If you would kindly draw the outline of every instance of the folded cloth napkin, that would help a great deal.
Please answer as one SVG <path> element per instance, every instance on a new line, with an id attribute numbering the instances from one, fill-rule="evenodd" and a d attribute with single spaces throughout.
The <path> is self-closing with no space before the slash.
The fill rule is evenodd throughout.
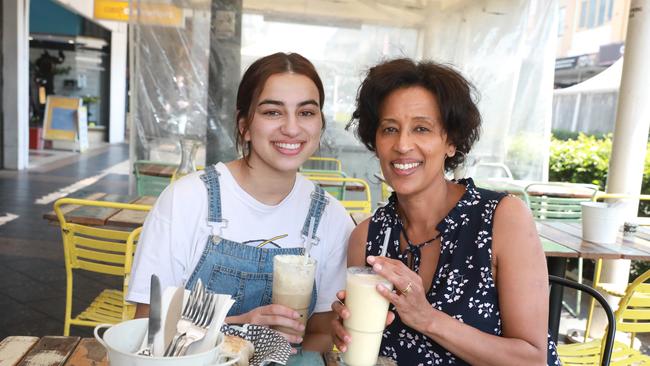
<path id="1" fill-rule="evenodd" d="M 274 362 L 285 366 L 291 353 L 291 347 L 287 340 L 278 332 L 267 327 L 252 324 L 234 325 L 224 324 L 221 329 L 223 334 L 237 336 L 252 342 L 254 346 L 254 355 L 249 361 L 249 366 L 263 366 Z"/>

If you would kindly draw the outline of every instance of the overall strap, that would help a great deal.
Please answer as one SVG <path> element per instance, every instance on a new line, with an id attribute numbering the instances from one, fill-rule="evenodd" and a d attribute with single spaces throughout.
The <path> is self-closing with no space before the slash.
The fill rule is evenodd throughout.
<path id="1" fill-rule="evenodd" d="M 216 169 L 215 165 L 210 165 L 205 168 L 205 173 L 200 177 L 207 189 L 208 193 L 208 225 L 212 227 L 214 232 L 215 226 L 218 226 L 219 231 L 226 227 L 228 222 L 226 219 L 222 218 L 221 205 L 219 174 Z"/>
<path id="2" fill-rule="evenodd" d="M 311 235 L 313 241 L 312 245 L 317 245 L 320 240 L 316 235 L 319 223 L 325 208 L 329 201 L 325 194 L 323 188 L 315 184 L 315 188 L 311 195 L 311 198 L 309 210 L 301 231 L 302 238 L 306 240 L 309 235 L 309 228 L 312 217 L 314 221 L 313 231 Z"/>

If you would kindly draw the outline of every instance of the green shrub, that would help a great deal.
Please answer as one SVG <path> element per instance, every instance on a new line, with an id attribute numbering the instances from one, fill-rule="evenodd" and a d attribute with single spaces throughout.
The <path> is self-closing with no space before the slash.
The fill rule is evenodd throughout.
<path id="1" fill-rule="evenodd" d="M 597 184 L 603 191 L 605 187 L 612 144 L 612 135 L 608 134 L 601 138 L 580 133 L 576 139 L 561 140 L 553 136 L 551 140 L 549 167 L 549 180 L 578 183 L 586 183 Z M 650 195 L 650 143 L 647 148 L 644 165 L 644 172 L 641 193 Z M 644 216 L 650 216 L 650 209 L 647 202 L 642 202 Z"/>
<path id="2" fill-rule="evenodd" d="M 605 188 L 609 159 L 611 152 L 611 134 L 606 136 L 602 139 L 580 133 L 576 139 L 560 140 L 554 137 L 551 138 L 551 144 L 549 164 L 549 181 L 557 181 L 579 183 L 589 183 L 597 185 L 602 189 Z"/>

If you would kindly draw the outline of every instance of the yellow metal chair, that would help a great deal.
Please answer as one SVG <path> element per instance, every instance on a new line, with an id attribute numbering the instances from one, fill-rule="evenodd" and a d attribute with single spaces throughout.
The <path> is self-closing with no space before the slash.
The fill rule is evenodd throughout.
<path id="1" fill-rule="evenodd" d="M 617 311 L 615 312 L 616 326 L 617 331 L 629 333 L 650 333 L 650 284 L 645 283 L 650 277 L 650 270 L 640 276 L 626 288 L 624 295 L 619 302 Z M 558 346 L 558 352 L 564 365 L 595 365 L 600 358 L 601 342 L 599 339 L 584 343 L 576 343 Z M 650 365 L 650 356 L 644 355 L 637 350 L 621 342 L 615 342 L 610 365 L 622 366 L 627 365 Z"/>
<path id="2" fill-rule="evenodd" d="M 351 199 L 339 199 L 339 200 L 349 213 L 353 213 L 357 212 L 364 213 L 371 213 L 372 202 L 370 188 L 368 184 L 365 180 L 357 178 L 323 176 L 306 176 L 316 184 L 323 186 L 332 185 L 336 187 L 344 186 L 344 188 L 348 186 L 362 186 L 362 192 L 357 192 L 363 195 L 364 199 L 359 199 L 355 200 Z"/>
<path id="3" fill-rule="evenodd" d="M 565 278 L 549 275 L 549 281 L 552 286 L 558 285 L 571 288 L 581 293 L 584 292 L 591 296 L 594 300 L 600 303 L 607 316 L 608 324 L 602 344 L 590 351 L 584 353 L 579 350 L 572 349 L 566 350 L 559 354 L 565 365 L 572 365 L 576 364 L 581 365 L 588 364 L 595 365 L 599 363 L 604 366 L 609 365 L 613 348 L 616 329 L 616 325 L 614 313 L 608 303 L 600 293 L 587 285 L 581 284 Z M 566 346 L 559 346 L 560 349 Z"/>
<path id="4" fill-rule="evenodd" d="M 310 179 L 321 177 L 332 177 L 343 178 L 347 177 L 346 173 L 342 171 L 342 164 L 340 160 L 332 157 L 311 157 L 299 168 L 299 172 Z M 345 183 L 334 187 L 328 185 L 322 188 L 339 200 L 344 200 L 346 191 L 345 187 Z"/>
<path id="5" fill-rule="evenodd" d="M 373 174 L 376 179 L 377 179 L 381 186 L 381 201 L 377 203 L 380 206 L 387 204 L 390 197 L 393 192 L 393 190 L 391 186 L 387 183 L 382 173 L 380 171 L 379 173 L 375 173 Z"/>
<path id="6" fill-rule="evenodd" d="M 346 178 L 346 174 L 343 172 L 334 171 L 330 172 L 318 171 L 320 172 L 310 171 L 303 171 L 300 173 L 309 179 L 317 182 L 319 178 L 326 177 L 342 178 Z M 324 186 L 323 189 L 329 193 L 334 197 L 339 200 L 345 200 L 346 188 L 344 181 L 342 184 L 334 186 Z"/>
<path id="7" fill-rule="evenodd" d="M 54 209 L 60 224 L 63 240 L 66 274 L 66 305 L 64 325 L 64 335 L 69 335 L 71 325 L 86 326 L 91 327 L 103 323 L 114 323 L 133 318 L 135 307 L 124 300 L 124 295 L 127 291 L 131 269 L 135 243 L 139 235 L 141 228 L 130 231 L 107 229 L 72 223 L 66 221 L 63 207 L 68 205 L 97 207 L 107 209 L 125 209 L 141 211 L 149 211 L 152 206 L 68 198 L 62 198 L 55 202 Z M 104 289 L 83 312 L 73 317 L 72 308 L 74 285 L 74 274 L 78 271 L 85 271 L 123 277 L 122 289 Z"/>
<path id="8" fill-rule="evenodd" d="M 593 286 L 597 289 L 610 295 L 618 297 L 624 296 L 624 293 L 617 289 L 617 287 L 611 284 L 605 283 L 600 283 L 600 278 L 602 267 L 602 259 L 598 259 L 596 262 L 594 271 Z M 636 195 L 599 192 L 594 195 L 593 200 L 594 201 L 609 199 L 620 199 L 643 200 L 650 200 L 650 195 Z M 584 340 L 588 339 L 590 333 L 595 303 L 592 299 L 588 313 Z M 633 347 L 635 336 L 634 332 L 631 333 L 630 347 Z M 650 294 L 650 285 L 643 283 L 642 288 L 648 287 L 647 293 Z M 645 292 L 639 291 L 637 296 L 647 296 Z"/>

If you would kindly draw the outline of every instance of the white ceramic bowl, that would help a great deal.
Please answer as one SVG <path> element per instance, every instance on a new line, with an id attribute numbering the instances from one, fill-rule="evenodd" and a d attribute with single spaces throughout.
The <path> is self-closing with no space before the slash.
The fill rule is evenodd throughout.
<path id="1" fill-rule="evenodd" d="M 162 366 L 166 365 L 183 366 L 222 366 L 231 365 L 235 363 L 238 359 L 231 359 L 220 353 L 221 347 L 223 340 L 223 336 L 220 336 L 215 347 L 205 352 L 178 357 L 151 357 L 136 355 L 142 344 L 147 330 L 148 319 L 144 318 L 126 321 L 115 325 L 103 324 L 96 326 L 94 331 L 95 337 L 107 350 L 109 365 L 114 366 Z M 100 338 L 98 331 L 104 328 L 108 328 Z"/>

